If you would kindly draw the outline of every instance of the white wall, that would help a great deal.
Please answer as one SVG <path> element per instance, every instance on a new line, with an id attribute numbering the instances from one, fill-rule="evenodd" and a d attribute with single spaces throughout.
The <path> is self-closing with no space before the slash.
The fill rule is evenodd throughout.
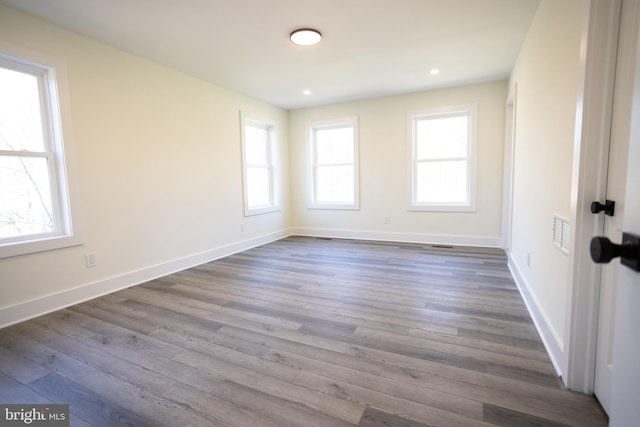
<path id="1" fill-rule="evenodd" d="M 292 174 L 291 186 L 294 229 L 299 233 L 348 237 L 473 245 L 500 246 L 501 227 L 504 120 L 507 84 L 502 81 L 490 83 L 474 85 L 297 110 L 290 112 L 290 166 Z M 479 107 L 478 188 L 477 212 L 411 212 L 407 210 L 409 193 L 407 146 L 407 112 L 421 109 L 478 102 Z M 344 118 L 357 115 L 359 122 L 360 180 L 360 210 L 319 210 L 307 209 L 306 170 L 307 159 L 305 125 L 310 122 Z M 391 224 L 384 224 L 384 217 L 389 217 Z"/>
<path id="2" fill-rule="evenodd" d="M 290 222 L 287 137 L 288 112 L 109 47 L 0 5 L 0 40 L 65 59 L 68 71 L 77 174 L 85 245 L 0 260 L 0 326 L 74 301 L 130 284 L 284 235 Z M 243 218 L 239 110 L 276 122 L 279 130 L 282 177 L 283 211 Z M 84 266 L 87 252 L 96 253 L 97 267 L 88 269 Z M 245 223 L 246 232 L 240 233 L 240 223 Z M 46 301 L 41 298 L 55 295 Z"/>
<path id="3" fill-rule="evenodd" d="M 513 199 L 513 216 L 510 264 L 557 369 L 561 368 L 563 345 L 567 326 L 565 321 L 569 288 L 569 257 L 552 244 L 552 222 L 554 213 L 571 219 L 570 207 L 575 117 L 581 71 L 580 52 L 584 18 L 588 10 L 588 2 L 583 0 L 543 0 L 520 52 L 509 83 L 511 94 L 517 89 Z M 530 253 L 530 265 L 526 262 Z"/>

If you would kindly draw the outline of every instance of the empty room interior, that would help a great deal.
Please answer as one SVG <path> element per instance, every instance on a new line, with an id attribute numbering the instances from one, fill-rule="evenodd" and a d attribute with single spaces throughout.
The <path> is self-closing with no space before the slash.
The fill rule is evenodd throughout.
<path id="1" fill-rule="evenodd" d="M 628 66 L 614 50 L 626 48 L 620 25 L 630 25 L 621 9 L 636 1 L 585 0 L 211 0 L 151 1 L 0 0 L 0 407 L 0 420 L 26 421 L 31 412 L 58 410 L 68 426 L 491 426 L 626 426 L 621 414 L 636 404 L 620 388 L 611 360 L 617 332 L 611 293 L 592 290 L 618 279 L 612 265 L 591 263 L 587 238 L 602 232 L 607 205 L 596 215 L 586 211 L 593 200 L 603 201 L 606 159 L 587 137 L 624 90 L 624 75 L 613 84 L 614 69 Z"/>

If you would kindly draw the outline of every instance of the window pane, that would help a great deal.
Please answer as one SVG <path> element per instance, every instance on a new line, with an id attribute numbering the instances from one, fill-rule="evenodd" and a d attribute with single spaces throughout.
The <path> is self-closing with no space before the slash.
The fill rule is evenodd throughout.
<path id="1" fill-rule="evenodd" d="M 316 129 L 316 163 L 320 165 L 323 164 L 336 164 L 353 163 L 354 159 L 354 131 L 352 126 L 326 129 Z"/>
<path id="2" fill-rule="evenodd" d="M 245 126 L 245 145 L 246 151 L 245 155 L 247 164 L 252 165 L 268 165 L 268 132 L 266 128 L 251 126 Z"/>
<path id="3" fill-rule="evenodd" d="M 467 202 L 467 161 L 446 161 L 444 162 L 422 162 L 417 164 L 416 197 L 416 203 L 463 203 Z"/>
<path id="4" fill-rule="evenodd" d="M 45 151 L 38 81 L 34 75 L 6 69 L 0 67 L 0 150 L 31 151 Z"/>
<path id="5" fill-rule="evenodd" d="M 52 212 L 52 202 L 49 182 L 48 163 L 47 158 L 15 157 L 0 157 L 0 216 L 0 238 L 31 234 L 52 232 L 54 228 Z"/>
<path id="6" fill-rule="evenodd" d="M 416 127 L 417 159 L 463 158 L 467 158 L 468 146 L 468 115 L 460 116 L 421 119 L 417 121 Z"/>
<path id="7" fill-rule="evenodd" d="M 271 203 L 270 196 L 270 190 L 269 169 L 262 167 L 247 167 L 247 202 L 250 208 L 268 205 Z"/>
<path id="8" fill-rule="evenodd" d="M 316 202 L 333 203 L 355 203 L 354 192 L 354 170 L 352 166 L 318 166 L 316 172 L 317 183 Z"/>

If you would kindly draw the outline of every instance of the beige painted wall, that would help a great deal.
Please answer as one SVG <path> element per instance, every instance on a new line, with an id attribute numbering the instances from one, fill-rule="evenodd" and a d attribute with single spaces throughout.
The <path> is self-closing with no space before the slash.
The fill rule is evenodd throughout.
<path id="1" fill-rule="evenodd" d="M 543 0 L 520 52 L 510 80 L 510 92 L 514 92 L 517 84 L 515 162 L 511 259 L 535 305 L 551 334 L 557 348 L 561 352 L 566 328 L 565 321 L 569 288 L 568 278 L 569 268 L 568 255 L 557 249 L 552 242 L 552 222 L 554 213 L 566 218 L 571 218 L 570 204 L 575 118 L 581 69 L 580 47 L 584 18 L 588 10 L 588 2 L 583 0 Z M 527 265 L 527 254 L 530 254 L 530 265 Z"/>
<path id="2" fill-rule="evenodd" d="M 127 274 L 287 229 L 290 222 L 287 142 L 288 112 L 224 89 L 93 41 L 0 5 L 0 40 L 65 59 L 68 71 L 80 209 L 84 226 L 85 245 L 0 260 L 0 309 Z M 282 177 L 283 211 L 246 218 L 243 215 L 239 110 L 276 122 L 279 130 Z M 88 269 L 84 265 L 86 252 L 96 253 L 97 267 Z M 246 232 L 240 233 L 240 223 L 245 223 Z"/>
<path id="3" fill-rule="evenodd" d="M 500 246 L 501 228 L 504 120 L 507 91 L 506 81 L 474 85 L 297 110 L 290 112 L 290 154 L 292 179 L 291 183 L 293 218 L 293 226 L 297 229 L 316 234 L 396 240 Z M 408 212 L 408 199 L 407 112 L 428 108 L 464 104 L 479 103 L 478 190 L 477 212 Z M 306 123 L 356 116 L 359 120 L 360 182 L 360 210 L 314 210 L 306 208 Z M 389 217 L 391 224 L 384 224 L 384 217 Z"/>

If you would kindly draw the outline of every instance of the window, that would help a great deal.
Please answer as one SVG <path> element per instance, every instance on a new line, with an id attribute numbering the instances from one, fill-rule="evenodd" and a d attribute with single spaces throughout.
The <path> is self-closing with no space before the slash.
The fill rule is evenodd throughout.
<path id="1" fill-rule="evenodd" d="M 69 180 L 68 172 L 72 162 L 70 154 L 71 135 L 69 125 L 69 108 L 66 93 L 64 65 L 61 61 L 38 54 L 18 52 L 19 48 L 0 46 L 0 133 L 0 257 L 5 257 L 80 244 L 77 224 L 72 223 L 71 193 L 73 188 Z"/>
<path id="2" fill-rule="evenodd" d="M 244 196 L 244 204 L 246 216 L 279 210 L 276 195 L 276 179 L 274 163 L 276 144 L 276 137 L 275 126 L 264 121 L 255 119 L 241 112 Z"/>
<path id="3" fill-rule="evenodd" d="M 476 211 L 477 127 L 477 105 L 473 104 L 409 113 L 410 138 L 409 143 L 411 185 L 410 210 L 443 211 Z"/>
<path id="4" fill-rule="evenodd" d="M 359 209 L 358 172 L 358 145 L 357 118 L 349 118 L 342 120 L 308 125 L 308 131 L 310 158 L 310 196 L 309 207 L 314 208 L 337 209 Z"/>

